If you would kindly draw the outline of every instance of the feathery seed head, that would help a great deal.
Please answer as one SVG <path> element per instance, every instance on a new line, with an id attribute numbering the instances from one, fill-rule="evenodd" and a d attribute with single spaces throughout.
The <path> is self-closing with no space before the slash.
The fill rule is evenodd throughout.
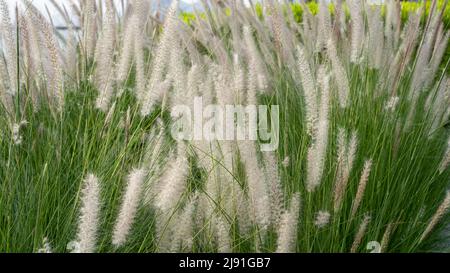
<path id="1" fill-rule="evenodd" d="M 78 225 L 77 246 L 78 246 L 74 251 L 82 253 L 91 253 L 95 251 L 98 228 L 99 224 L 100 202 L 100 187 L 98 179 L 95 175 L 89 173 L 84 181 L 84 187 L 82 191 L 82 196 L 81 200 L 82 204 L 80 211 L 79 226 Z"/>
<path id="2" fill-rule="evenodd" d="M 439 173 L 442 174 L 447 168 L 450 162 L 450 138 L 449 136 L 447 143 L 447 147 L 441 162 L 439 166 Z"/>
<path id="3" fill-rule="evenodd" d="M 327 211 L 322 211 L 322 210 L 316 213 L 316 218 L 314 222 L 314 223 L 318 228 L 322 228 L 329 224 L 330 216 L 331 216 L 330 213 Z"/>
<path id="4" fill-rule="evenodd" d="M 351 213 L 352 217 L 355 215 L 358 208 L 362 200 L 366 186 L 370 173 L 372 165 L 372 160 L 371 159 L 367 160 L 366 160 L 361 176 L 358 187 L 355 199 L 354 200 Z"/>
<path id="5" fill-rule="evenodd" d="M 426 238 L 436 225 L 447 212 L 450 207 L 450 190 L 447 190 L 446 195 L 444 199 L 438 208 L 424 231 L 421 236 L 419 241 L 421 242 Z"/>
<path id="6" fill-rule="evenodd" d="M 366 232 L 368 226 L 370 222 L 371 218 L 369 215 L 365 215 L 363 220 L 360 225 L 356 235 L 355 236 L 350 252 L 353 253 L 355 253 L 358 249 Z"/>
<path id="7" fill-rule="evenodd" d="M 189 166 L 185 148 L 184 144 L 178 143 L 176 160 L 168 163 L 171 165 L 166 170 L 161 179 L 161 188 L 159 193 L 155 200 L 155 206 L 163 212 L 167 212 L 174 208 L 175 208 L 186 188 L 186 181 L 188 174 L 189 170 Z"/>
<path id="8" fill-rule="evenodd" d="M 285 211 L 281 217 L 281 221 L 278 230 L 278 239 L 276 253 L 286 253 L 295 252 L 296 248 L 297 236 L 297 228 L 300 210 L 300 194 L 296 192 L 292 197 L 289 210 Z"/>

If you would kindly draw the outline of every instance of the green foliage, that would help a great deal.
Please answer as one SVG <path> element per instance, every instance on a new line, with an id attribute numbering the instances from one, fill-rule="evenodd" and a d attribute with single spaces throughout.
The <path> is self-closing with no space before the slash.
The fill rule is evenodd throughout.
<path id="1" fill-rule="evenodd" d="M 181 12 L 180 15 L 183 21 L 189 25 L 190 25 L 193 20 L 195 20 L 196 17 L 195 16 L 193 13 L 185 12 Z"/>
<path id="2" fill-rule="evenodd" d="M 410 12 L 414 12 L 418 11 L 422 4 L 421 2 L 407 2 L 403 1 L 401 4 L 401 17 L 403 21 L 406 21 Z M 293 3 L 289 5 L 295 19 L 299 24 L 302 20 L 303 10 L 303 6 L 298 3 Z M 446 29 L 450 28 L 450 5 L 447 5 L 445 10 L 443 16 L 442 20 Z M 180 16 L 181 16 L 184 22 L 189 23 L 196 19 L 193 13 L 186 12 L 182 12 Z M 316 1 L 306 3 L 308 10 L 314 15 L 316 15 L 318 11 L 318 5 Z M 263 15 L 263 6 L 258 2 L 255 6 L 255 11 L 257 15 L 260 19 Z M 423 21 L 429 13 L 431 3 L 428 1 L 426 5 L 426 13 L 422 14 Z M 334 5 L 329 3 L 329 9 L 332 15 L 334 13 Z M 345 12 L 348 17 L 349 15 L 349 10 L 344 6 Z M 439 7 L 443 4 L 442 0 L 438 4 Z M 384 5 L 382 8 L 383 15 L 384 13 Z M 226 13 L 229 14 L 229 9 Z"/>

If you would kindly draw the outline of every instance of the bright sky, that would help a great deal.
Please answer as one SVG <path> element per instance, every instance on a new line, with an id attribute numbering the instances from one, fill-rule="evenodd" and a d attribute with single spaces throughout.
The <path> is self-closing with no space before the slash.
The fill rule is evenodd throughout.
<path id="1" fill-rule="evenodd" d="M 51 15 L 54 21 L 55 25 L 62 24 L 63 22 L 62 18 L 61 18 L 56 10 L 53 6 L 50 0 L 29 0 L 46 16 L 47 16 L 46 5 L 49 10 L 49 12 Z M 19 7 L 24 5 L 22 5 L 22 0 L 5 0 L 9 7 L 11 17 L 14 18 L 15 11 L 14 10 L 17 2 L 18 4 L 19 2 Z M 68 5 L 72 2 L 68 0 L 57 0 L 57 3 L 60 3 L 61 7 L 63 5 Z M 197 2 L 200 0 L 180 0 L 188 4 L 192 4 Z M 115 3 L 117 7 L 120 7 L 120 0 L 114 0 Z M 68 10 L 70 10 L 69 7 Z"/>

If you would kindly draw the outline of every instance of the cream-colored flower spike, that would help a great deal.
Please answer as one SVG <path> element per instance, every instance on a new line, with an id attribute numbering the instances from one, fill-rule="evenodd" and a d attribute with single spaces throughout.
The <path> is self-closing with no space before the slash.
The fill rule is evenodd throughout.
<path id="1" fill-rule="evenodd" d="M 357 233 L 355 236 L 350 252 L 353 253 L 355 253 L 358 249 L 365 234 L 368 226 L 371 220 L 371 218 L 369 215 L 365 215 L 365 216 L 362 222 L 361 223 Z"/>
<path id="2" fill-rule="evenodd" d="M 151 74 L 149 79 L 147 88 L 148 90 L 146 96 L 142 98 L 141 105 L 141 115 L 145 116 L 149 114 L 156 102 L 162 99 L 166 96 L 166 92 L 157 92 L 155 95 L 154 89 L 161 85 L 163 81 L 163 76 L 165 69 L 169 63 L 171 50 L 174 43 L 174 39 L 176 39 L 177 25 L 178 19 L 177 14 L 179 0 L 173 0 L 166 14 L 163 28 L 164 30 L 162 33 L 152 61 Z"/>
<path id="3" fill-rule="evenodd" d="M 329 120 L 329 106 L 330 100 L 329 77 L 326 75 L 321 75 L 321 88 L 322 92 L 321 97 L 321 101 L 318 124 L 317 125 L 317 131 L 313 137 L 313 144 L 309 147 L 307 156 L 308 160 L 307 169 L 307 176 L 306 185 L 307 191 L 312 192 L 320 185 L 322 179 L 326 157 L 326 153 L 328 142 Z"/>
<path id="4" fill-rule="evenodd" d="M 324 211 L 322 210 L 318 212 L 317 212 L 315 221 L 314 222 L 315 226 L 319 227 L 317 228 L 322 228 L 326 226 L 329 223 L 331 215 L 330 214 L 328 211 Z"/>
<path id="5" fill-rule="evenodd" d="M 6 61 L 7 68 L 7 72 L 9 76 L 9 86 L 10 84 L 9 92 L 12 94 L 16 94 L 17 90 L 17 62 L 16 58 L 17 54 L 16 49 L 16 40 L 15 36 L 16 34 L 11 21 L 9 13 L 8 6 L 5 0 L 0 0 L 0 37 L 2 37 L 3 46 L 5 47 L 6 51 L 5 57 Z"/>
<path id="6" fill-rule="evenodd" d="M 98 179 L 94 174 L 88 174 L 84 181 L 84 187 L 82 191 L 82 198 L 81 200 L 82 204 L 80 214 L 77 238 L 77 248 L 73 251 L 83 253 L 90 253 L 95 252 L 98 228 L 99 224 L 100 202 L 100 187 Z"/>
<path id="7" fill-rule="evenodd" d="M 372 165 L 372 160 L 370 159 L 365 162 L 363 171 L 362 172 L 357 191 L 356 196 L 353 203 L 351 215 L 352 215 L 352 218 L 356 213 L 362 200 L 367 183 L 370 173 Z"/>
<path id="8" fill-rule="evenodd" d="M 144 180 L 147 174 L 145 169 L 134 169 L 129 175 L 127 181 L 127 185 L 124 197 L 122 202 L 121 207 L 114 230 L 112 240 L 113 246 L 114 244 L 117 248 L 125 243 L 132 226 L 137 210 L 139 204 Z"/>
<path id="9" fill-rule="evenodd" d="M 160 190 L 158 194 L 155 199 L 155 206 L 163 212 L 167 212 L 175 207 L 184 192 L 186 188 L 187 182 L 186 180 L 188 175 L 189 170 L 188 157 L 187 159 L 186 149 L 185 145 L 181 142 L 177 146 L 177 155 L 175 161 L 169 162 L 169 166 L 166 170 L 161 179 Z"/>
<path id="10" fill-rule="evenodd" d="M 113 86 L 114 77 L 113 70 L 113 59 L 115 40 L 115 12 L 111 1 L 106 1 L 106 13 L 102 28 L 102 34 L 96 49 L 95 56 L 96 66 L 96 76 L 95 83 L 99 93 L 96 102 L 96 107 L 104 112 L 108 112 L 110 102 L 114 91 Z"/>
<path id="11" fill-rule="evenodd" d="M 433 216 L 425 230 L 422 234 L 419 241 L 422 242 L 429 234 L 440 220 L 447 212 L 450 207 L 450 190 L 448 190 L 445 197 L 443 201 Z"/>
<path id="12" fill-rule="evenodd" d="M 443 157 L 439 166 L 439 173 L 442 174 L 447 168 L 450 162 L 450 136 L 447 143 L 447 148 L 445 153 Z"/>
<path id="13" fill-rule="evenodd" d="M 288 253 L 296 251 L 297 233 L 297 229 L 298 221 L 300 210 L 300 193 L 295 193 L 292 198 L 289 210 L 285 212 L 282 216 L 280 225 L 278 231 L 278 239 L 276 253 Z"/>

